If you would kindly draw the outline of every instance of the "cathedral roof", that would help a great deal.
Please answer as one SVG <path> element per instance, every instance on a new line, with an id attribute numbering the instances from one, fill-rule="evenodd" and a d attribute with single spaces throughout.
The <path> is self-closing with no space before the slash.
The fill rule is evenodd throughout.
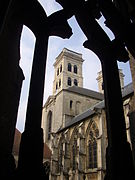
<path id="1" fill-rule="evenodd" d="M 90 116 L 94 115 L 98 109 L 102 109 L 105 108 L 104 100 L 102 100 L 102 101 L 96 104 L 89 109 L 82 113 L 76 116 L 69 121 L 64 128 L 58 130 L 58 133 L 67 129 L 72 126 L 77 124 L 83 121 Z M 123 99 L 126 98 L 132 94 L 133 94 L 133 84 L 131 83 L 127 85 L 123 88 L 122 95 Z M 84 89 L 83 87 L 82 89 Z M 72 90 L 72 87 L 71 88 Z"/>
<path id="2" fill-rule="evenodd" d="M 101 93 L 95 91 L 80 87 L 76 86 L 72 86 L 67 89 L 66 90 L 74 93 L 78 93 L 78 94 L 87 96 L 91 97 L 95 99 L 102 100 L 104 99 L 104 95 Z"/>
<path id="3" fill-rule="evenodd" d="M 131 83 L 127 85 L 123 88 L 122 94 L 123 98 L 125 98 L 134 92 L 133 89 L 133 84 Z"/>

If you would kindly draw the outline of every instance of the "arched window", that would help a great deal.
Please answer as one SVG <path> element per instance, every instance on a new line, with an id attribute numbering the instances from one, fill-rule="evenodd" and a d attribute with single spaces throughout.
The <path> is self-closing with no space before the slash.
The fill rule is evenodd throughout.
<path id="1" fill-rule="evenodd" d="M 70 144 L 67 142 L 65 142 L 65 157 L 69 157 L 70 155 Z"/>
<path id="2" fill-rule="evenodd" d="M 62 72 L 62 65 L 60 65 L 60 72 Z"/>
<path id="3" fill-rule="evenodd" d="M 74 101 L 70 100 L 70 109 L 72 109 L 72 106 L 73 102 Z"/>
<path id="4" fill-rule="evenodd" d="M 74 143 L 72 147 L 73 159 L 73 167 L 72 167 L 74 171 L 76 168 L 76 161 L 77 147 L 77 139 L 74 139 Z"/>
<path id="5" fill-rule="evenodd" d="M 59 67 L 57 70 L 57 77 L 59 74 Z"/>
<path id="6" fill-rule="evenodd" d="M 71 79 L 72 78 L 68 77 L 68 82 L 67 83 L 70 87 L 71 85 Z"/>
<path id="7" fill-rule="evenodd" d="M 49 111 L 47 119 L 47 139 L 50 140 L 50 136 L 52 125 L 52 113 L 53 112 Z"/>
<path id="8" fill-rule="evenodd" d="M 77 146 L 78 132 L 78 128 L 75 127 L 71 136 L 70 143 L 69 141 L 71 150 L 70 152 L 71 164 L 72 170 L 75 170 L 77 167 L 77 156 L 78 150 L 77 149 L 78 147 Z"/>
<path id="9" fill-rule="evenodd" d="M 97 168 L 97 142 L 95 137 L 94 136 L 93 132 L 91 130 L 89 135 L 90 137 L 88 147 L 88 160 L 89 158 L 88 168 L 93 169 L 93 168 Z"/>
<path id="10" fill-rule="evenodd" d="M 64 143 L 60 142 L 59 147 L 59 158 L 58 156 L 59 161 L 58 159 L 59 166 L 58 169 L 60 173 L 62 165 L 63 149 L 63 144 Z"/>
<path id="11" fill-rule="evenodd" d="M 59 87 L 61 87 L 61 79 L 59 79 Z"/>
<path id="12" fill-rule="evenodd" d="M 68 62 L 68 71 L 72 72 L 71 71 L 72 67 L 70 62 L 69 64 Z"/>
<path id="13" fill-rule="evenodd" d="M 74 65 L 74 73 L 78 74 L 77 73 L 77 67 L 78 66 Z"/>
<path id="14" fill-rule="evenodd" d="M 78 82 L 75 78 L 74 80 L 74 85 L 77 86 L 78 86 Z"/>

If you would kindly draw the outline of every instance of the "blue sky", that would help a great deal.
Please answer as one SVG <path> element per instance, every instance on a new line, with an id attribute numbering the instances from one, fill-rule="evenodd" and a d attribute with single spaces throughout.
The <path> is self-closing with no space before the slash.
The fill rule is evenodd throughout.
<path id="1" fill-rule="evenodd" d="M 71 39 L 64 39 L 57 37 L 54 36 L 49 38 L 48 50 L 47 61 L 46 69 L 45 82 L 44 96 L 43 105 L 50 94 L 51 96 L 52 94 L 52 88 L 54 77 L 54 69 L 53 65 L 55 61 L 56 56 L 57 57 L 64 47 L 82 54 L 84 60 L 83 67 L 83 79 L 84 77 L 83 83 L 84 81 L 83 86 L 86 88 L 98 91 L 97 80 L 96 81 L 97 75 L 97 74 L 101 69 L 100 61 L 96 55 L 91 51 L 83 47 L 83 44 L 86 39 L 85 35 L 83 33 L 79 27 L 74 17 L 73 17 L 67 21 L 72 28 L 73 34 L 70 38 Z M 32 63 L 35 42 L 35 38 L 33 34 L 28 28 L 24 26 L 23 28 L 23 32 L 21 38 L 21 45 L 20 50 L 21 56 L 20 65 L 23 70 L 25 77 L 25 79 L 23 83 L 20 102 L 18 113 L 17 123 L 16 125 L 18 129 L 22 132 L 24 128 L 25 119 L 26 113 L 27 103 L 29 88 L 30 79 Z M 48 17 L 51 13 L 52 13 L 62 8 L 59 4 L 54 1 L 56 0 L 39 0 L 39 1 L 45 10 Z M 125 76 L 125 85 L 131 82 L 131 76 L 130 72 L 129 63 L 118 63 L 119 68 L 123 69 L 123 72 Z M 113 34 L 109 31 L 109 29 L 103 26 L 103 18 L 101 18 L 99 23 L 101 24 L 101 25 L 105 30 L 110 38 L 111 39 L 113 38 Z"/>

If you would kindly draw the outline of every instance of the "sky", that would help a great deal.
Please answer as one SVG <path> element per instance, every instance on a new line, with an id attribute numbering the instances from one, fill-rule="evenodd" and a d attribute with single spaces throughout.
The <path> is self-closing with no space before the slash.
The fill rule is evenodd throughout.
<path id="1" fill-rule="evenodd" d="M 83 44 L 87 38 L 85 36 L 76 21 L 74 16 L 67 21 L 72 29 L 73 35 L 68 39 L 63 39 L 59 37 L 53 36 L 49 37 L 47 59 L 45 79 L 43 106 L 49 95 L 52 95 L 54 75 L 54 69 L 53 65 L 57 56 L 58 56 L 63 49 L 63 48 L 67 48 L 71 50 L 76 52 L 81 53 L 84 60 L 83 65 L 83 87 L 89 89 L 93 90 L 98 91 L 98 87 L 96 77 L 97 79 L 97 73 L 101 70 L 101 66 L 100 61 L 96 55 L 91 51 L 83 47 Z M 21 38 L 20 53 L 21 54 L 20 67 L 22 68 L 25 78 L 23 82 L 20 101 L 18 112 L 17 123 L 16 125 L 17 129 L 23 132 L 25 124 L 26 111 L 27 107 L 27 103 L 29 91 L 30 78 L 31 74 L 33 56 L 35 43 L 35 37 L 31 31 L 25 26 L 24 25 Z M 54 12 L 59 10 L 63 8 L 54 0 L 39 0 L 39 1 L 43 7 L 47 15 L 48 16 Z M 125 85 L 126 85 L 132 81 L 129 65 L 129 62 L 125 63 L 119 63 L 118 61 L 118 67 L 123 70 L 125 77 L 124 81 Z M 104 20 L 102 17 L 99 22 L 99 23 L 106 32 L 110 38 L 110 39 L 114 39 L 112 32 L 106 27 L 103 25 Z"/>

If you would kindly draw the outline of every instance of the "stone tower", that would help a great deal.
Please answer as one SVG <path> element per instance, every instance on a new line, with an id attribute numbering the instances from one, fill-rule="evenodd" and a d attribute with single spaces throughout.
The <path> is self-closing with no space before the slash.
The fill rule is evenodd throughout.
<path id="1" fill-rule="evenodd" d="M 100 93 L 104 93 L 103 80 L 102 71 L 100 71 L 99 73 L 98 71 L 98 76 L 96 80 L 98 81 L 98 88 Z M 124 76 L 125 76 L 122 71 L 122 69 L 119 69 L 119 73 L 120 81 L 121 89 L 125 88 L 124 87 Z"/>
<path id="2" fill-rule="evenodd" d="M 55 95 L 63 89 L 65 89 L 69 87 L 74 85 L 75 86 L 83 87 L 82 67 L 82 64 L 84 60 L 82 58 L 82 54 L 75 52 L 72 51 L 68 49 L 64 48 L 61 53 L 60 53 L 56 59 L 55 63 L 54 64 L 55 73 L 54 77 L 53 86 L 53 95 Z"/>

